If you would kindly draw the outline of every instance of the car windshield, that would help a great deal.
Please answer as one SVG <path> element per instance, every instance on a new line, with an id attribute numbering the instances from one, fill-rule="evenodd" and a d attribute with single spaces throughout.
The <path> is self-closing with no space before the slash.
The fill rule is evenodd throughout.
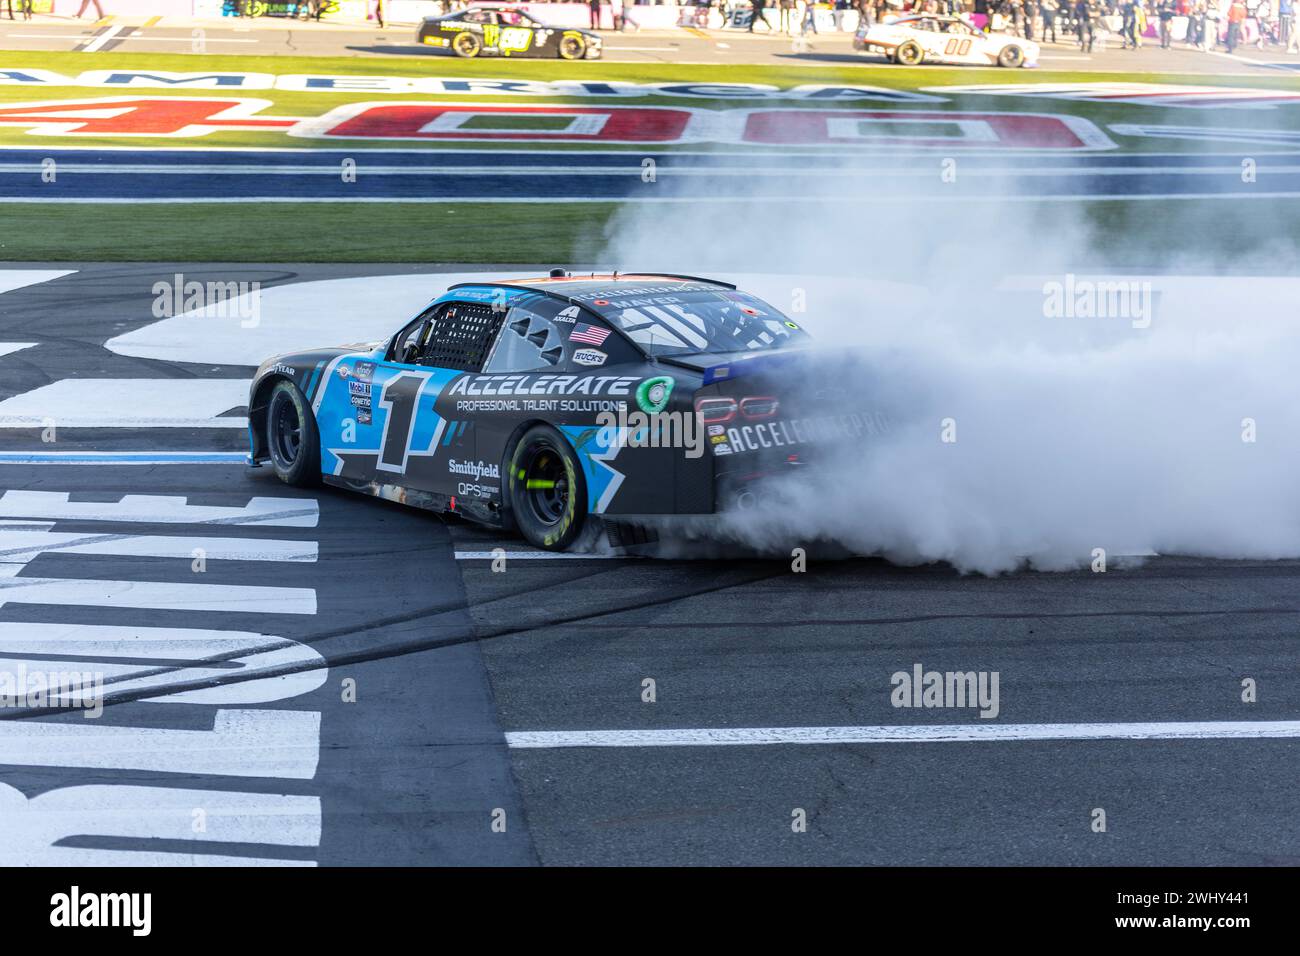
<path id="1" fill-rule="evenodd" d="M 594 304 L 604 317 L 625 332 L 652 355 L 663 356 L 775 349 L 810 344 L 810 338 L 798 325 L 767 303 L 749 294 L 732 290 L 694 290 L 667 294 L 653 294 Z"/>

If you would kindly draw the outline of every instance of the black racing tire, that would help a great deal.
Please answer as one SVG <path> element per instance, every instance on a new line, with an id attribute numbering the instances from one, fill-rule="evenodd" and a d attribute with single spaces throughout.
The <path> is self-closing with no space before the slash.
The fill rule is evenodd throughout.
<path id="1" fill-rule="evenodd" d="M 582 537 L 588 523 L 585 477 L 574 452 L 558 431 L 547 425 L 535 425 L 521 436 L 509 458 L 506 490 L 511 516 L 521 535 L 534 546 L 545 550 L 565 551 Z"/>
<path id="2" fill-rule="evenodd" d="M 476 34 L 466 31 L 462 31 L 456 35 L 451 44 L 454 52 L 462 58 L 475 58 L 481 53 L 483 46 L 481 38 Z"/>
<path id="3" fill-rule="evenodd" d="M 922 47 L 913 40 L 908 40 L 899 45 L 895 53 L 895 59 L 897 63 L 906 66 L 918 66 L 924 61 L 925 53 Z"/>
<path id="4" fill-rule="evenodd" d="M 266 422 L 266 445 L 275 475 L 288 484 L 303 487 L 315 485 L 320 481 L 320 453 L 318 428 L 311 406 L 295 384 L 283 379 L 274 386 L 267 405 Z"/>
<path id="5" fill-rule="evenodd" d="M 1024 52 L 1020 47 L 1014 44 L 1009 44 L 1000 51 L 997 60 L 999 66 L 1007 68 L 1015 68 L 1021 66 L 1024 61 Z"/>
<path id="6" fill-rule="evenodd" d="M 586 40 L 581 36 L 573 34 L 564 34 L 560 39 L 557 48 L 559 57 L 566 60 L 580 60 L 585 58 L 587 47 Z"/>

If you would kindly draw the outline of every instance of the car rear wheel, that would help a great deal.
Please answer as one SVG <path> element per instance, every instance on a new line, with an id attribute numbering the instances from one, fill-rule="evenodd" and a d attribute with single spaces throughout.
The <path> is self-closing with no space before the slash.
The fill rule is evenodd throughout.
<path id="1" fill-rule="evenodd" d="M 473 58 L 478 56 L 482 49 L 482 41 L 476 34 L 468 32 L 459 32 L 452 42 L 453 51 L 459 56 L 465 58 Z"/>
<path id="2" fill-rule="evenodd" d="M 898 63 L 907 66 L 913 66 L 920 65 L 924 59 L 924 52 L 920 45 L 914 41 L 909 40 L 900 45 L 896 52 L 896 59 Z"/>
<path id="3" fill-rule="evenodd" d="M 561 37 L 558 47 L 559 57 L 568 60 L 578 60 L 584 58 L 586 51 L 586 41 L 580 36 L 570 34 Z"/>
<path id="4" fill-rule="evenodd" d="M 1024 55 L 1022 49 L 1014 45 L 1008 45 L 1001 50 L 998 56 L 998 61 L 999 66 L 1009 68 L 1019 67 L 1024 62 Z"/>
<path id="5" fill-rule="evenodd" d="M 585 478 L 574 453 L 560 434 L 549 426 L 539 425 L 530 429 L 521 437 L 510 458 L 507 482 L 509 503 L 514 521 L 524 538 L 537 547 L 561 552 L 581 538 L 587 522 Z"/>
<path id="6" fill-rule="evenodd" d="M 281 381 L 274 387 L 267 407 L 266 430 L 267 446 L 274 472 L 282 480 L 291 485 L 308 486 L 318 482 L 320 475 L 319 435 L 313 412 L 296 385 L 288 381 Z"/>

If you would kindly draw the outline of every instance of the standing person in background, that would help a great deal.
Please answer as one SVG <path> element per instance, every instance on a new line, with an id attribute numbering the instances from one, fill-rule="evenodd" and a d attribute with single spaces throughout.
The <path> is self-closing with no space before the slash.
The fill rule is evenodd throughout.
<path id="1" fill-rule="evenodd" d="M 590 13 L 590 28 L 594 30 L 599 29 L 601 22 L 601 0 L 589 0 L 588 4 Z"/>
<path id="2" fill-rule="evenodd" d="M 1025 38 L 1029 40 L 1034 40 L 1036 35 L 1040 35 L 1039 24 L 1039 19 L 1041 15 L 1039 0 L 1025 0 Z"/>
<path id="3" fill-rule="evenodd" d="M 1088 52 L 1092 51 L 1094 40 L 1094 35 L 1092 21 L 1092 12 L 1087 0 L 1076 0 L 1074 11 L 1077 26 L 1076 27 L 1080 50 Z"/>
<path id="4" fill-rule="evenodd" d="M 1123 9 L 1123 31 L 1125 38 L 1125 47 L 1135 50 L 1141 48 L 1141 38 L 1145 28 L 1145 13 L 1141 0 L 1126 0 Z"/>
<path id="5" fill-rule="evenodd" d="M 779 16 L 780 32 L 789 34 L 793 32 L 793 20 L 795 5 L 795 0 L 779 0 Z"/>
<path id="6" fill-rule="evenodd" d="M 1295 42 L 1296 25 L 1295 0 L 1279 0 L 1279 43 L 1287 53 L 1293 52 L 1292 47 Z"/>
<path id="7" fill-rule="evenodd" d="M 1263 49 L 1266 40 L 1270 38 L 1273 32 L 1272 17 L 1272 7 L 1269 0 L 1261 0 L 1255 10 L 1254 14 L 1257 22 L 1258 34 L 1256 45 L 1258 49 Z"/>
<path id="8" fill-rule="evenodd" d="M 1199 48 L 1203 47 L 1205 28 L 1205 5 L 1203 0 L 1199 0 L 1193 4 L 1189 13 L 1188 26 L 1185 39 L 1186 43 Z"/>
<path id="9" fill-rule="evenodd" d="M 1240 41 L 1242 25 L 1247 17 L 1247 9 L 1243 0 L 1233 0 L 1228 12 L 1228 27 L 1226 41 L 1226 47 L 1229 54 L 1233 54 Z"/>
<path id="10" fill-rule="evenodd" d="M 1217 0 L 1204 0 L 1205 12 L 1205 39 L 1202 45 L 1203 50 L 1211 50 L 1217 47 L 1219 40 L 1220 15 Z"/>
<path id="11" fill-rule="evenodd" d="M 765 13 L 766 0 L 751 0 L 753 12 L 749 24 L 749 32 L 754 32 L 755 25 L 760 20 L 764 23 L 769 33 L 774 29 L 766 18 Z"/>
<path id="12" fill-rule="evenodd" d="M 1045 43 L 1049 35 L 1053 44 L 1057 43 L 1056 23 L 1057 13 L 1056 0 L 1043 0 L 1040 8 L 1042 17 L 1041 38 Z"/>
<path id="13" fill-rule="evenodd" d="M 1172 42 L 1172 21 L 1176 13 L 1176 0 L 1160 0 L 1157 10 L 1160 24 L 1161 49 L 1170 49 Z"/>
<path id="14" fill-rule="evenodd" d="M 808 0 L 805 4 L 803 20 L 802 19 L 800 35 L 803 36 L 807 34 L 810 28 L 812 33 L 816 34 L 819 32 L 816 25 L 814 4 L 813 0 Z"/>
<path id="15" fill-rule="evenodd" d="M 76 15 L 77 18 L 81 18 L 85 14 L 87 7 L 93 4 L 98 18 L 102 19 L 105 15 L 99 0 L 82 0 L 81 5 Z"/>
<path id="16" fill-rule="evenodd" d="M 1014 36 L 1025 37 L 1025 15 L 1026 13 L 1023 0 L 1010 0 L 1012 27 L 1012 32 Z"/>

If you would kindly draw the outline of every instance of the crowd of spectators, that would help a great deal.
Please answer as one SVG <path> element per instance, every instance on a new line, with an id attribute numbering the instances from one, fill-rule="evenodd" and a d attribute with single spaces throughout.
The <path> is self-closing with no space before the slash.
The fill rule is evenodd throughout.
<path id="1" fill-rule="evenodd" d="M 1291 54 L 1300 53 L 1299 0 L 694 0 L 696 26 L 708 26 L 714 9 L 722 25 L 744 26 L 752 33 L 760 23 L 773 33 L 818 32 L 817 9 L 829 10 L 834 31 L 909 13 L 970 15 L 987 30 L 1007 33 L 1042 43 L 1076 42 L 1082 50 L 1092 51 L 1100 33 L 1117 34 L 1123 48 L 1140 48 L 1152 22 L 1161 47 L 1169 48 L 1177 41 L 1210 51 L 1222 43 L 1230 54 L 1243 42 L 1247 20 L 1252 22 L 1251 38 L 1257 47 L 1276 46 Z M 635 23 L 633 7 L 669 4 L 691 6 L 690 0 L 575 0 L 591 7 L 593 29 L 603 25 L 602 11 L 610 11 L 615 30 Z M 281 0 L 291 15 L 317 19 L 335 5 L 329 0 Z M 431 10 L 445 14 L 470 5 L 476 0 L 429 0 Z M 367 16 L 384 24 L 385 0 L 367 0 Z M 13 19 L 15 4 L 30 18 L 31 0 L 2 0 Z M 227 0 L 237 14 L 247 14 L 258 5 L 252 0 Z M 102 17 L 101 0 L 83 0 L 79 17 L 91 3 Z"/>
<path id="2" fill-rule="evenodd" d="M 1176 21 L 1184 24 L 1178 32 L 1184 43 L 1203 49 L 1214 49 L 1222 41 L 1230 53 L 1241 43 L 1245 21 L 1254 20 L 1256 46 L 1276 45 L 1292 53 L 1300 52 L 1300 34 L 1296 30 L 1297 0 L 1077 0 L 975 0 L 967 5 L 957 0 L 918 0 L 910 6 L 927 10 L 931 6 L 961 7 L 964 11 L 986 15 L 992 28 L 1039 41 L 1057 42 L 1064 36 L 1077 42 L 1085 49 L 1090 49 L 1101 24 L 1119 22 L 1118 38 L 1124 48 L 1134 49 L 1141 46 L 1150 22 L 1162 48 L 1170 48 L 1174 42 Z"/>
<path id="3" fill-rule="evenodd" d="M 751 32 L 761 23 L 770 31 L 787 33 L 817 31 L 816 8 L 831 8 L 835 30 L 844 30 L 848 12 L 856 12 L 851 28 L 910 13 L 970 15 L 986 29 L 1049 43 L 1077 43 L 1082 50 L 1091 51 L 1102 33 L 1115 34 L 1123 48 L 1140 48 L 1150 23 L 1161 47 L 1170 48 L 1176 41 L 1209 51 L 1222 44 L 1230 53 L 1243 43 L 1246 21 L 1253 21 L 1252 39 L 1257 47 L 1276 46 L 1291 54 L 1300 53 L 1300 30 L 1296 29 L 1300 0 L 817 0 L 697 0 L 697 25 L 706 25 L 714 8 L 722 24 L 746 24 Z M 660 3 L 665 0 L 621 0 L 629 6 Z"/>

